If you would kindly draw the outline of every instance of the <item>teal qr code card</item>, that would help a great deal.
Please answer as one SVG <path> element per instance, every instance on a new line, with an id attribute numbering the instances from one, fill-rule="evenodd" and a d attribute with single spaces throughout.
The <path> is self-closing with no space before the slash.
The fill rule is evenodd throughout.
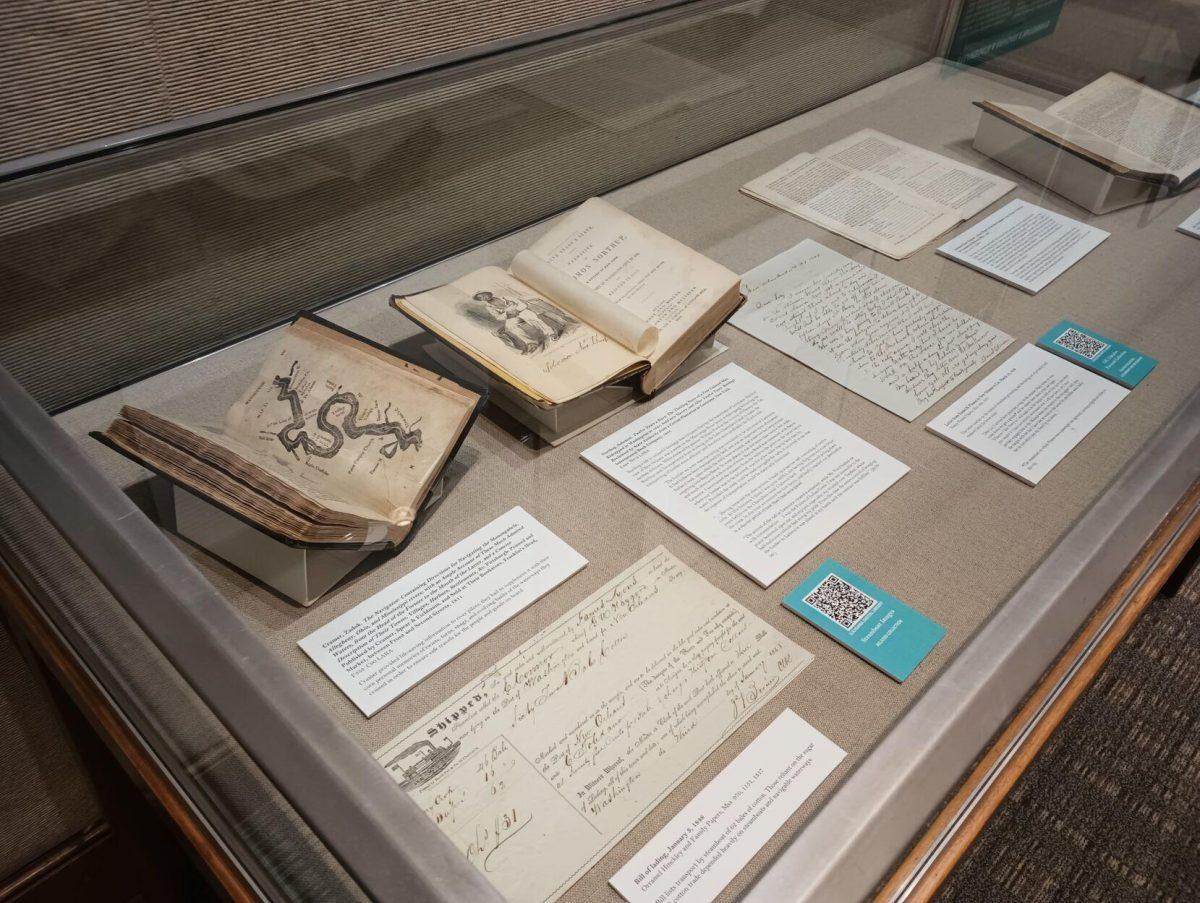
<path id="1" fill-rule="evenodd" d="M 830 558 L 782 600 L 784 606 L 897 681 L 904 681 L 946 634 L 943 627 Z"/>
<path id="2" fill-rule="evenodd" d="M 1158 365 L 1156 360 L 1135 350 L 1068 320 L 1063 320 L 1038 340 L 1037 344 L 1043 348 L 1112 380 L 1127 388 L 1134 388 Z"/>

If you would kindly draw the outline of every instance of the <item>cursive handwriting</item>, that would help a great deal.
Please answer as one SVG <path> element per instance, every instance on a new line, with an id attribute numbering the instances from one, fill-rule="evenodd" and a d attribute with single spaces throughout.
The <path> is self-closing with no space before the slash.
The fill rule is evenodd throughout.
<path id="1" fill-rule="evenodd" d="M 846 372 L 874 380 L 923 403 L 932 402 L 1008 344 L 1009 338 L 985 323 L 855 261 L 847 260 L 807 280 L 800 264 L 765 279 L 752 295 L 753 307 L 765 324 L 799 342 L 802 354 L 815 355 L 813 366 L 837 380 Z M 781 279 L 786 274 L 801 282 Z"/>
<path id="2" fill-rule="evenodd" d="M 460 757 L 425 785 L 410 791 L 420 805 L 509 900 L 547 901 L 554 898 L 644 815 L 645 811 L 812 659 L 810 655 L 659 547 L 509 655 L 379 753 L 384 757 L 437 724 L 442 744 L 461 743 Z M 509 843 L 520 832 L 522 843 Z"/>

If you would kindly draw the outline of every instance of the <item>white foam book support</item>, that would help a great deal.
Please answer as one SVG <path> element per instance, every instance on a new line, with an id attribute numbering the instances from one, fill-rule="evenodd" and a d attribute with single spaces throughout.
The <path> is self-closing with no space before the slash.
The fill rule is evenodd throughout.
<path id="1" fill-rule="evenodd" d="M 474 378 L 488 381 L 490 394 L 489 401 L 552 447 L 559 445 L 635 403 L 639 396 L 632 385 L 620 384 L 603 386 L 573 400 L 547 408 L 541 407 L 526 398 L 509 384 L 472 366 Z M 663 387 L 665 388 L 724 352 L 727 347 L 710 335 L 677 369 Z M 463 366 L 462 358 L 440 343 L 433 343 L 427 349 L 427 353 L 437 363 L 454 371 Z"/>
<path id="2" fill-rule="evenodd" d="M 577 399 L 546 409 L 530 402 L 502 381 L 493 379 L 491 401 L 550 445 L 557 446 L 633 404 L 639 397 L 631 385 L 604 386 Z M 724 352 L 727 347 L 710 337 L 683 362 L 662 388 L 665 388 Z"/>
<path id="3" fill-rule="evenodd" d="M 165 502 L 173 507 L 175 532 L 189 541 L 301 606 L 309 607 L 336 585 L 373 552 L 369 550 L 316 549 L 288 545 L 181 487 L 158 477 L 156 491 L 166 496 Z M 445 486 L 443 477 L 435 483 L 426 502 L 426 509 L 440 500 Z"/>
<path id="4" fill-rule="evenodd" d="M 984 109 L 979 121 L 973 143 L 975 149 L 1033 180 L 1093 213 L 1102 214 L 1125 207 L 1153 200 L 1167 191 L 1161 184 L 1115 173 L 1083 157 L 1069 153 L 1046 139 L 1032 134 Z"/>

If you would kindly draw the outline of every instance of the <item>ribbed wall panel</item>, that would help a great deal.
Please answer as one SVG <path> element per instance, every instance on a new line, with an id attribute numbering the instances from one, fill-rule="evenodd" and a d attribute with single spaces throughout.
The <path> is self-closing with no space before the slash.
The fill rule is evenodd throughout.
<path id="1" fill-rule="evenodd" d="M 7 0 L 0 4 L 0 160 L 31 154 L 185 116 L 571 23 L 577 20 L 643 5 L 644 0 L 345 0 L 333 2 L 294 0 Z"/>

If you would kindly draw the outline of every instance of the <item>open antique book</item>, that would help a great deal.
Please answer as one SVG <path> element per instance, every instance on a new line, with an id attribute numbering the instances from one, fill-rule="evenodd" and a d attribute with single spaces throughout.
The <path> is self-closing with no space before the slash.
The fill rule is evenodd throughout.
<path id="1" fill-rule="evenodd" d="M 1027 106 L 980 101 L 975 104 L 989 116 L 1043 140 L 1050 150 L 1068 153 L 1117 178 L 1146 183 L 1143 197 L 1135 198 L 1126 190 L 1116 207 L 1148 199 L 1153 188 L 1172 192 L 1188 186 L 1200 175 L 1200 107 L 1145 86 L 1125 76 L 1111 72 L 1042 110 Z M 1111 201 L 1100 201 L 1095 206 L 1084 204 L 1096 212 L 1116 208 Z M 1003 156 L 992 154 L 1005 163 Z"/>
<path id="2" fill-rule="evenodd" d="M 93 436 L 181 486 L 284 542 L 319 547 L 396 547 L 409 533 L 430 489 L 465 436 L 481 403 L 480 395 L 317 318 L 303 314 L 289 326 L 242 397 L 229 409 L 220 428 L 209 429 L 126 405 L 105 432 Z"/>
<path id="3" fill-rule="evenodd" d="M 647 395 L 656 391 L 691 353 L 728 318 L 741 302 L 738 275 L 603 201 L 594 197 L 566 216 L 529 249 L 518 253 L 507 270 L 486 266 L 437 289 L 391 299 L 396 308 L 544 408 L 557 405 L 624 378 L 639 374 L 639 389 Z"/>

